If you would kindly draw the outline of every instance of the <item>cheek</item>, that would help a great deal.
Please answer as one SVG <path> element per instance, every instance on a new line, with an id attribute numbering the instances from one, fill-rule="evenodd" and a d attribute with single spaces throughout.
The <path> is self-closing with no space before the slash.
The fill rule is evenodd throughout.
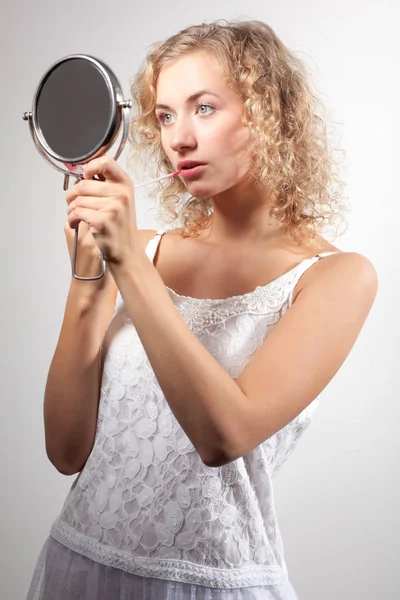
<path id="1" fill-rule="evenodd" d="M 170 158 L 170 154 L 171 150 L 167 142 L 167 136 L 161 132 L 160 137 L 160 143 L 161 147 L 166 155 Z"/>
<path id="2" fill-rule="evenodd" d="M 237 136 L 237 146 L 238 150 L 247 153 L 251 147 L 251 137 L 250 130 L 246 127 L 242 127 L 238 133 Z"/>
<path id="3" fill-rule="evenodd" d="M 233 169 L 240 175 L 241 175 L 248 170 L 252 157 L 252 146 L 249 128 L 242 128 L 239 130 L 235 129 L 231 134 L 226 136 L 226 142 L 225 157 L 229 158 Z"/>
<path id="4" fill-rule="evenodd" d="M 246 127 L 244 127 L 240 124 L 235 122 L 225 128 L 219 132 L 220 139 L 222 144 L 228 149 L 228 154 L 233 154 L 240 153 L 247 150 L 249 146 L 250 136 L 250 130 Z"/>

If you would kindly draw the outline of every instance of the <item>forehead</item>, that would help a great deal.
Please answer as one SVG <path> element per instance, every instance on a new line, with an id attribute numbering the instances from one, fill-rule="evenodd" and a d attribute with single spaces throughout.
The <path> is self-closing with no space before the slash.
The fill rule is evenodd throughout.
<path id="1" fill-rule="evenodd" d="M 194 52 L 179 58 L 164 67 L 161 71 L 158 78 L 156 87 L 157 93 L 157 98 L 164 100 L 163 95 L 169 93 L 178 94 L 181 92 L 189 95 L 201 89 L 208 89 L 217 93 L 221 92 L 229 89 L 226 82 L 222 66 L 218 59 L 209 52 L 203 50 Z"/>

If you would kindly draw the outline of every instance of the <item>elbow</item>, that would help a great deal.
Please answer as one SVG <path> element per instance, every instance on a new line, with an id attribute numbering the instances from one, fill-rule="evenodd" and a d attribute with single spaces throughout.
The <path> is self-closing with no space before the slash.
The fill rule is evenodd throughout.
<path id="1" fill-rule="evenodd" d="M 70 466 L 67 466 L 63 464 L 59 464 L 58 462 L 53 460 L 49 457 L 48 457 L 50 462 L 59 473 L 66 476 L 70 476 L 75 474 L 80 471 L 79 470 L 71 468 Z"/>
<path id="2" fill-rule="evenodd" d="M 210 451 L 206 454 L 201 455 L 202 462 L 209 467 L 216 468 L 221 467 L 232 462 L 240 457 L 232 453 L 225 450 L 220 449 L 217 451 L 212 452 Z"/>
<path id="3" fill-rule="evenodd" d="M 205 448 L 203 443 L 201 450 L 197 448 L 202 461 L 206 466 L 216 468 L 229 464 L 242 456 L 242 454 L 236 444 L 231 443 L 229 440 L 235 437 L 225 432 L 222 435 L 220 431 L 212 443 L 210 437 L 208 437 L 208 443 Z"/>
<path id="4" fill-rule="evenodd" d="M 219 455 L 220 456 L 216 457 L 211 460 L 203 460 L 203 462 L 207 467 L 211 467 L 216 468 L 221 467 L 233 461 L 225 456 Z"/>
<path id="5" fill-rule="evenodd" d="M 71 476 L 76 474 L 80 472 L 84 465 L 79 468 L 68 463 L 54 459 L 47 451 L 47 456 L 50 462 L 60 474 L 67 476 Z"/>
<path id="6" fill-rule="evenodd" d="M 83 464 L 80 468 L 62 465 L 58 466 L 53 463 L 52 463 L 60 474 L 67 476 L 70 476 L 78 474 L 83 469 L 84 465 Z"/>
<path id="7" fill-rule="evenodd" d="M 77 474 L 82 469 L 71 468 L 73 467 L 63 464 L 59 464 L 58 462 L 54 461 L 52 461 L 49 457 L 49 459 L 51 463 L 60 474 L 67 476 L 71 476 Z"/>
<path id="8" fill-rule="evenodd" d="M 81 448 L 77 449 L 76 444 L 67 448 L 64 446 L 54 446 L 54 444 L 50 445 L 46 439 L 45 447 L 47 456 L 52 465 L 56 468 L 57 471 L 63 475 L 70 476 L 77 474 L 83 469 L 88 459 L 92 449 L 91 447 L 83 453 Z"/>
<path id="9" fill-rule="evenodd" d="M 67 476 L 71 476 L 76 474 L 79 473 L 79 470 L 73 469 L 67 469 L 55 467 L 60 474 Z"/>

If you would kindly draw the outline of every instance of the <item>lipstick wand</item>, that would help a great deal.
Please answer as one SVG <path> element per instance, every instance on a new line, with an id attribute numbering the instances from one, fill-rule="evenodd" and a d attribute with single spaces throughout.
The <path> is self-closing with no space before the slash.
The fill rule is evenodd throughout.
<path id="1" fill-rule="evenodd" d="M 167 178 L 176 176 L 180 174 L 181 170 L 178 170 L 174 172 L 160 177 L 134 186 L 136 188 L 138 188 Z M 84 169 L 83 165 L 79 165 L 73 166 L 72 164 L 64 163 L 65 166 L 73 173 L 75 173 L 82 176 L 84 175 Z"/>
<path id="2" fill-rule="evenodd" d="M 167 178 L 176 176 L 180 174 L 181 170 L 178 170 L 174 172 L 146 182 L 133 186 L 136 188 L 134 189 L 141 187 Z"/>

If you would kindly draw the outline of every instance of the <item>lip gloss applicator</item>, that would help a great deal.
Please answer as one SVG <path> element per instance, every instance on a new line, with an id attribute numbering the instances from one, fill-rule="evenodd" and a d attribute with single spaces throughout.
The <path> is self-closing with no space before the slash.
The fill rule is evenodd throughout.
<path id="1" fill-rule="evenodd" d="M 167 178 L 176 176 L 180 174 L 182 170 L 178 170 L 172 173 L 168 174 L 167 174 L 155 179 L 147 181 L 138 185 L 134 184 L 135 189 Z M 70 164 L 66 163 L 63 164 L 73 173 L 75 173 L 79 175 L 84 175 L 84 167 L 81 165 L 74 166 Z"/>
<path id="2" fill-rule="evenodd" d="M 174 172 L 146 182 L 133 186 L 136 188 L 134 189 L 141 187 L 167 178 L 176 176 L 180 174 L 181 170 L 178 170 Z"/>

